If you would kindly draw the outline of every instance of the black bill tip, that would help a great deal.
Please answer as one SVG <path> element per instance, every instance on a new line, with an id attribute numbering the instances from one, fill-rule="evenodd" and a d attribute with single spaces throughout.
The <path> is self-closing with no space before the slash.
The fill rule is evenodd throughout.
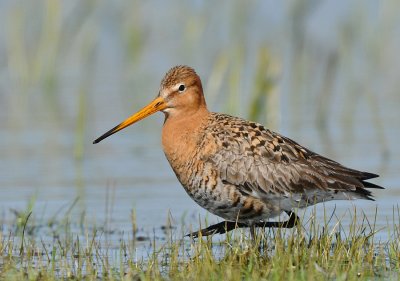
<path id="1" fill-rule="evenodd" d="M 120 130 L 120 127 L 122 123 L 118 125 L 108 131 L 98 138 L 93 141 L 93 144 L 97 144 L 98 143 L 104 139 L 114 134 Z"/>

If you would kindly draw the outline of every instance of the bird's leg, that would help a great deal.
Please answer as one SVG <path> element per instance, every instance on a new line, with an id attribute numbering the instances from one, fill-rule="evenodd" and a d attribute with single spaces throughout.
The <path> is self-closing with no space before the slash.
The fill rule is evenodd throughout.
<path id="1" fill-rule="evenodd" d="M 256 241 L 256 227 L 271 228 L 271 227 L 278 228 L 291 228 L 297 225 L 300 221 L 298 216 L 293 212 L 289 211 L 285 211 L 289 217 L 290 218 L 286 221 L 282 222 L 270 222 L 256 223 L 251 225 L 250 227 L 250 231 L 253 242 L 254 244 Z M 261 251 L 262 246 L 260 244 L 258 249 Z"/>
<path id="2" fill-rule="evenodd" d="M 298 224 L 300 220 L 299 218 L 294 212 L 290 211 L 285 211 L 289 217 L 290 218 L 286 221 L 282 222 L 260 222 L 255 224 L 255 226 L 259 227 L 272 228 L 292 228 Z"/>
<path id="3" fill-rule="evenodd" d="M 191 233 L 186 235 L 198 239 L 200 232 L 202 236 L 207 236 L 215 234 L 223 234 L 235 229 L 240 228 L 244 228 L 251 227 L 252 232 L 251 235 L 255 235 L 255 227 L 259 227 L 272 228 L 270 227 L 279 228 L 291 228 L 295 226 L 299 223 L 300 219 L 295 213 L 290 211 L 286 211 L 289 217 L 288 221 L 280 222 L 260 222 L 250 225 L 244 223 L 229 221 L 225 221 L 215 224 L 203 229 Z"/>
<path id="4" fill-rule="evenodd" d="M 255 243 L 256 239 L 256 228 L 257 226 L 253 224 L 250 226 L 250 231 L 251 237 L 253 242 Z"/>
<path id="5" fill-rule="evenodd" d="M 186 236 L 190 236 L 194 238 L 198 238 L 200 235 L 198 234 L 201 234 L 201 236 L 207 236 L 215 234 L 223 234 L 237 228 L 250 227 L 246 224 L 232 221 L 224 221 L 210 226 L 206 228 L 191 233 L 186 235 Z"/>

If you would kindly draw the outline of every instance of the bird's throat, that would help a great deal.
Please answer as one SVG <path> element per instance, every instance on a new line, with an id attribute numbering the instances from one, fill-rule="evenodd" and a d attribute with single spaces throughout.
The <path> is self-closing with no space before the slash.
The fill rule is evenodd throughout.
<path id="1" fill-rule="evenodd" d="M 201 132 L 203 127 L 206 126 L 209 114 L 210 114 L 206 108 L 202 108 L 190 115 L 184 114 L 169 115 L 165 121 L 162 132 L 162 142 L 164 153 L 173 167 L 181 164 L 177 162 L 184 162 L 191 157 L 192 157 L 196 150 L 199 139 L 202 135 L 197 132 Z"/>

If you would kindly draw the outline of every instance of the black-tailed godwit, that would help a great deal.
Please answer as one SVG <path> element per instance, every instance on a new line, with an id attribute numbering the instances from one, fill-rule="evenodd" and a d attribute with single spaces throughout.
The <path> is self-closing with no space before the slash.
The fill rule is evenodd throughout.
<path id="1" fill-rule="evenodd" d="M 160 110 L 166 115 L 162 131 L 162 143 L 165 154 L 178 179 L 190 197 L 202 207 L 226 221 L 192 233 L 195 237 L 200 233 L 204 236 L 216 233 L 223 233 L 238 227 L 293 227 L 299 221 L 292 209 L 306 207 L 314 204 L 331 200 L 350 199 L 373 199 L 368 188 L 383 188 L 366 181 L 379 176 L 375 174 L 351 169 L 318 154 L 279 134 L 269 130 L 260 124 L 224 114 L 210 112 L 207 108 L 200 78 L 192 68 L 185 66 L 176 66 L 169 70 L 162 80 L 158 95 L 151 103 L 94 141 L 96 143 L 132 124 Z M 279 216 L 283 211 L 289 215 L 289 220 L 282 222 L 269 222 L 269 218 Z"/>

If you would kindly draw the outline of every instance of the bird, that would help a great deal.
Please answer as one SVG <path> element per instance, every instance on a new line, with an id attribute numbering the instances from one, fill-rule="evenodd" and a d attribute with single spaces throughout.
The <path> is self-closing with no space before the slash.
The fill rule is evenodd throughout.
<path id="1" fill-rule="evenodd" d="M 189 234 L 194 237 L 225 233 L 236 228 L 275 227 L 291 228 L 299 224 L 299 219 L 294 210 L 330 200 L 374 199 L 370 189 L 384 189 L 366 180 L 377 178 L 377 174 L 352 169 L 312 151 L 293 140 L 269 129 L 258 123 L 225 114 L 210 112 L 207 107 L 200 77 L 192 67 L 179 65 L 170 69 L 165 75 L 161 82 L 158 94 L 152 102 L 95 140 L 94 144 L 139 121 L 156 112 L 163 112 L 165 117 L 162 129 L 162 145 L 164 153 L 177 178 L 189 196 L 201 207 L 225 220 L 219 223 Z M 290 218 L 283 222 L 269 220 L 284 213 Z"/>

